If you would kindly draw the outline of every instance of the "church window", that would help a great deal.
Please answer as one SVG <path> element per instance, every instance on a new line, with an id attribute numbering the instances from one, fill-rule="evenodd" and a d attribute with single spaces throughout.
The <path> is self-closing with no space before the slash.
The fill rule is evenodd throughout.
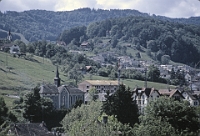
<path id="1" fill-rule="evenodd" d="M 66 96 L 63 96 L 63 100 L 62 105 L 65 106 L 66 100 Z"/>
<path id="2" fill-rule="evenodd" d="M 70 96 L 71 106 L 73 103 L 72 104 L 73 100 L 72 102 L 72 96 Z"/>

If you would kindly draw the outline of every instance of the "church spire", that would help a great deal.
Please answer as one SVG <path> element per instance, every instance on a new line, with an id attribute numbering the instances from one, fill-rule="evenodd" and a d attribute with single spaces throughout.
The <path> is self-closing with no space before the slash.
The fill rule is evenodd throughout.
<path id="1" fill-rule="evenodd" d="M 57 65 L 56 76 L 58 78 L 59 78 L 59 74 L 58 67 Z"/>
<path id="2" fill-rule="evenodd" d="M 11 31 L 9 30 L 7 39 L 10 41 L 12 41 L 12 38 Z"/>
<path id="3" fill-rule="evenodd" d="M 58 67 L 57 65 L 56 73 L 56 77 L 54 79 L 54 83 L 58 88 L 60 85 L 60 79 L 59 74 Z"/>

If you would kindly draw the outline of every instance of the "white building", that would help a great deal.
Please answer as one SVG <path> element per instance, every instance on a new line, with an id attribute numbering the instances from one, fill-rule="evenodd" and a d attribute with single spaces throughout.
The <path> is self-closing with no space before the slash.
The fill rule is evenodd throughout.
<path id="1" fill-rule="evenodd" d="M 199 106 L 199 102 L 197 98 L 197 96 L 196 94 L 195 96 L 193 91 L 183 91 L 182 94 L 184 96 L 185 100 L 189 102 L 191 106 Z"/>
<path id="2" fill-rule="evenodd" d="M 133 102 L 134 100 L 138 106 L 138 109 L 140 113 L 144 113 L 144 110 L 147 105 L 150 101 L 155 100 L 160 97 L 160 93 L 158 92 L 159 91 L 153 88 L 135 88 L 133 91 L 132 98 Z"/>

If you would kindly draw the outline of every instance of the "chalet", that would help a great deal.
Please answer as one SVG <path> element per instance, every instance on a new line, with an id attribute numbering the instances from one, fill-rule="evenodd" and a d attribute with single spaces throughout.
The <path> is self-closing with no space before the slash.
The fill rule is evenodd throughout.
<path id="1" fill-rule="evenodd" d="M 189 102 L 191 106 L 199 106 L 199 102 L 198 97 L 196 94 L 195 95 L 193 91 L 183 91 L 182 94 L 183 95 L 185 99 L 183 99 Z"/>
<path id="2" fill-rule="evenodd" d="M 72 107 L 77 102 L 75 101 L 82 100 L 80 101 L 84 102 L 84 92 L 77 88 L 65 85 L 60 85 L 60 80 L 61 80 L 59 76 L 58 68 L 57 67 L 56 76 L 54 79 L 54 84 L 48 84 L 42 85 L 40 86 L 40 90 L 39 92 L 41 97 L 44 97 L 52 99 L 54 107 L 57 109 L 65 108 L 68 109 Z"/>
<path id="3" fill-rule="evenodd" d="M 158 90 L 161 95 L 161 96 L 165 96 L 170 98 L 174 98 L 176 100 L 183 100 L 184 98 L 182 94 L 180 93 L 178 89 L 161 89 L 159 90 Z"/>
<path id="4" fill-rule="evenodd" d="M 133 91 L 132 98 L 133 102 L 134 100 L 138 106 L 138 109 L 140 113 L 144 113 L 144 110 L 147 105 L 150 101 L 155 100 L 160 97 L 160 93 L 158 92 L 159 91 L 153 88 L 135 88 Z"/>

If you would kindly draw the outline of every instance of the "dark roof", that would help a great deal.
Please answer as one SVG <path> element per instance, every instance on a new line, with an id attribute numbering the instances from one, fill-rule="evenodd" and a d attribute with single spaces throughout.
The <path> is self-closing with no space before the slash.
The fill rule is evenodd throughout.
<path id="1" fill-rule="evenodd" d="M 147 97 L 149 97 L 155 90 L 160 96 L 160 93 L 158 92 L 159 91 L 153 88 L 136 88 L 132 91 L 135 92 L 136 92 L 137 95 L 140 93 L 141 96 L 144 92 Z M 140 90 L 142 92 L 139 92 Z"/>
<path id="2" fill-rule="evenodd" d="M 58 88 L 53 84 L 48 84 L 40 86 L 40 89 L 39 93 L 42 94 L 57 94 L 58 92 Z"/>
<path id="3" fill-rule="evenodd" d="M 192 91 L 183 91 L 182 94 L 185 92 L 187 93 L 189 97 L 193 100 L 197 100 L 197 95 L 193 93 L 195 92 Z"/>
<path id="4" fill-rule="evenodd" d="M 47 130 L 46 126 L 42 123 L 19 123 L 15 124 L 12 124 L 10 127 L 9 133 L 19 136 L 55 136 L 52 133 Z"/>
<path id="5" fill-rule="evenodd" d="M 64 85 L 63 85 L 59 87 L 58 86 L 59 93 L 63 91 L 64 89 L 69 90 L 67 91 L 71 94 L 76 93 L 84 93 L 82 94 L 86 93 L 80 90 L 80 89 L 68 86 Z"/>

